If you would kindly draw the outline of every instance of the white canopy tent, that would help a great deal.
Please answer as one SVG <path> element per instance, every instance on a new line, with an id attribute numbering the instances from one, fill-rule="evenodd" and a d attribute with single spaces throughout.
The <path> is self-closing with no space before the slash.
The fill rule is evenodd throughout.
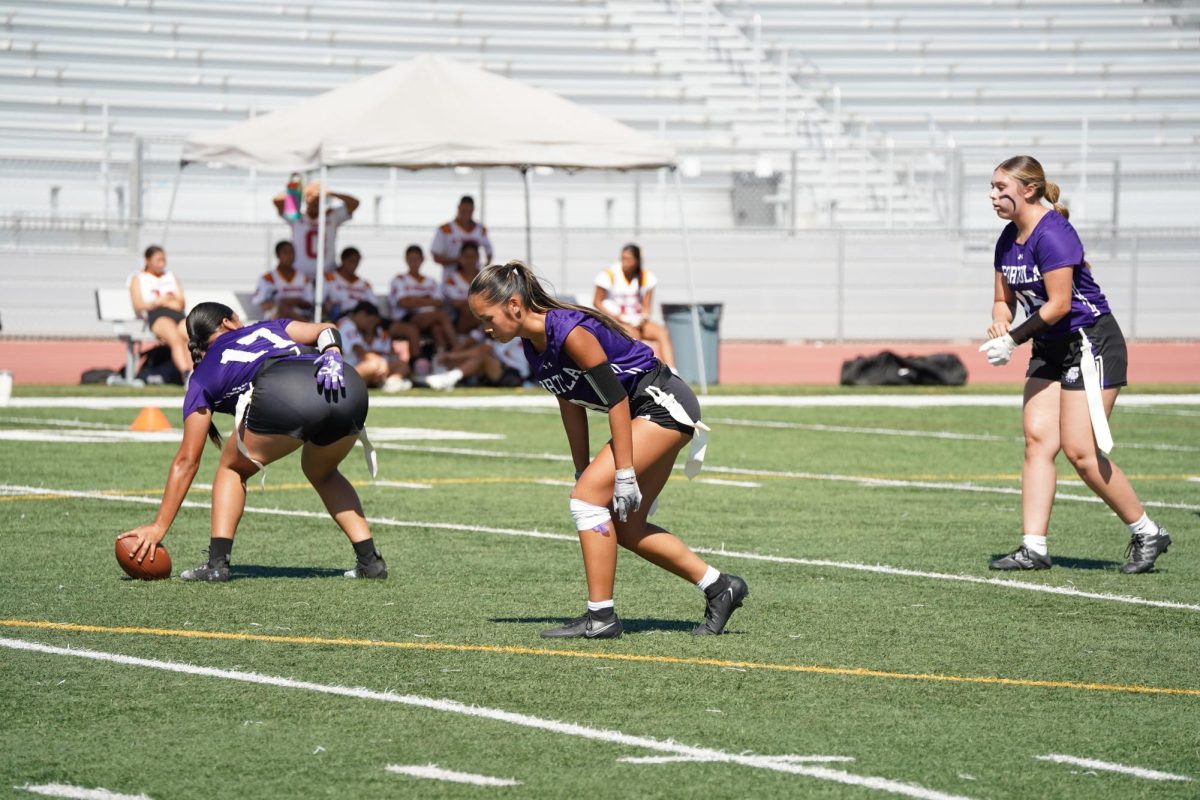
<path id="1" fill-rule="evenodd" d="M 288 107 L 217 131 L 196 133 L 185 142 L 180 170 L 191 162 L 212 162 L 248 168 L 319 171 L 324 186 L 329 168 L 340 166 L 387 166 L 413 170 L 458 167 L 514 167 L 525 175 L 526 258 L 531 252 L 530 168 L 634 170 L 676 167 L 674 148 L 552 93 L 440 57 L 424 55 Z M 701 388 L 707 389 L 678 171 L 675 172 L 687 278 Z M 319 208 L 317 265 L 325 264 L 325 197 L 322 191 Z M 318 310 L 323 296 L 323 268 L 318 268 L 315 282 Z M 176 197 L 173 191 L 168 226 Z"/>

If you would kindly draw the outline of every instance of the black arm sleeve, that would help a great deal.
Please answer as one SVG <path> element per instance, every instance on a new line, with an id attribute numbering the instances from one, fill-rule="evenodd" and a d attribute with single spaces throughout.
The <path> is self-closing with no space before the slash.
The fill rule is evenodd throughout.
<path id="1" fill-rule="evenodd" d="M 1042 332 L 1050 328 L 1051 324 L 1045 321 L 1043 317 L 1039 313 L 1035 312 L 1027 317 L 1020 325 L 1009 331 L 1009 334 L 1017 345 L 1022 344 Z"/>
<path id="2" fill-rule="evenodd" d="M 583 375 L 603 405 L 610 409 L 628 396 L 613 372 L 610 362 L 606 361 L 596 366 L 584 371 Z"/>

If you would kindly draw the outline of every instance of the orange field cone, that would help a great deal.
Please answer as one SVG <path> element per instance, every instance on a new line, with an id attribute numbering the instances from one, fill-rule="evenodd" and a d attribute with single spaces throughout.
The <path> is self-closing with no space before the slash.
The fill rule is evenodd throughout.
<path id="1" fill-rule="evenodd" d="M 170 430 L 172 427 L 161 409 L 155 406 L 148 406 L 143 408 L 130 426 L 130 430 L 148 432 Z"/>

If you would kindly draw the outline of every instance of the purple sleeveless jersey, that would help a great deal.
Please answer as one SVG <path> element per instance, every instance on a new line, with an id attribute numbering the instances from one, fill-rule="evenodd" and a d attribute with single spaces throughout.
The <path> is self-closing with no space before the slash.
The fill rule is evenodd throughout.
<path id="1" fill-rule="evenodd" d="M 239 396 L 249 388 L 256 373 L 267 358 L 286 355 L 311 360 L 317 357 L 313 354 L 303 354 L 302 347 L 287 337 L 286 327 L 293 320 L 277 319 L 253 324 L 220 335 L 211 345 L 191 376 L 184 401 L 183 414 L 185 418 L 195 411 L 207 408 L 215 412 L 234 413 Z"/>
<path id="2" fill-rule="evenodd" d="M 632 395 L 640 378 L 656 366 L 657 361 L 650 347 L 641 342 L 627 339 L 618 334 L 590 315 L 567 309 L 552 309 L 547 312 L 545 321 L 547 344 L 545 351 L 539 354 L 528 340 L 523 340 L 523 347 L 531 372 L 531 378 L 553 394 L 583 407 L 603 411 L 607 410 L 582 374 L 583 372 L 564 350 L 564 344 L 567 337 L 576 326 L 581 326 L 594 335 L 601 345 L 618 380 L 628 395 Z"/>
<path id="3" fill-rule="evenodd" d="M 1103 315 L 1111 313 L 1106 298 L 1094 280 L 1090 269 L 1084 268 L 1084 248 L 1078 235 L 1067 219 L 1055 211 L 1049 211 L 1038 222 L 1026 243 L 1017 244 L 1017 224 L 1011 223 L 1003 230 L 996 244 L 994 268 L 1003 275 L 1028 315 L 1034 314 L 1048 299 L 1043 274 L 1060 268 L 1071 268 L 1073 272 L 1071 307 L 1066 316 L 1036 338 L 1041 339 L 1056 339 L 1093 324 Z"/>

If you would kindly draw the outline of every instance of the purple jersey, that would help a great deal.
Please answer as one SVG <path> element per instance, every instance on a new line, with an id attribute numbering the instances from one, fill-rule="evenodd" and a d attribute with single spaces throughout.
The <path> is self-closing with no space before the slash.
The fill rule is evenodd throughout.
<path id="1" fill-rule="evenodd" d="M 1067 315 L 1036 338 L 1041 339 L 1055 339 L 1091 325 L 1110 311 L 1106 298 L 1092 277 L 1091 270 L 1084 267 L 1084 248 L 1078 235 L 1067 219 L 1055 211 L 1048 211 L 1039 221 L 1025 244 L 1017 243 L 1017 225 L 1011 222 L 1003 231 L 996 244 L 994 269 L 1001 273 L 1028 315 L 1034 314 L 1048 299 L 1043 274 L 1060 268 L 1071 268 L 1073 272 L 1071 306 Z"/>
<path id="2" fill-rule="evenodd" d="M 628 395 L 632 395 L 640 378 L 656 366 L 656 359 L 650 347 L 641 342 L 624 337 L 610 329 L 594 317 L 579 311 L 564 309 L 551 309 L 546 314 L 545 323 L 547 344 L 544 352 L 538 353 L 528 340 L 523 340 L 524 351 L 530 367 L 531 378 L 555 395 L 583 407 L 601 411 L 608 410 L 582 375 L 583 371 L 564 350 L 565 339 L 575 327 L 581 326 L 596 337 L 604 351 L 617 378 Z"/>
<path id="3" fill-rule="evenodd" d="M 239 396 L 249 388 L 257 372 L 267 358 L 287 355 L 314 360 L 315 354 L 302 354 L 302 347 L 287 337 L 286 327 L 293 320 L 277 319 L 253 324 L 220 335 L 211 344 L 190 378 L 184 401 L 183 414 L 185 418 L 195 411 L 207 408 L 215 412 L 234 413 Z"/>

